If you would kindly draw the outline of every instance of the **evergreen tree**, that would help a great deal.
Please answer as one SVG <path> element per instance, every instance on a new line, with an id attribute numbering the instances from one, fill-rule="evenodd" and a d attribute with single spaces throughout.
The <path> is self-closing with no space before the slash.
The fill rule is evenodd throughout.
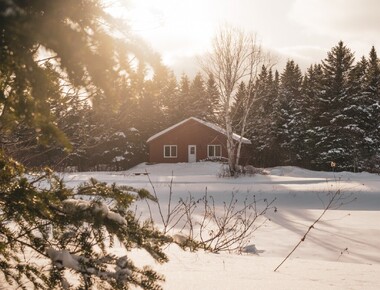
<path id="1" fill-rule="evenodd" d="M 107 163 L 119 169 L 129 168 L 146 160 L 147 156 L 146 140 L 152 135 L 168 126 L 168 120 L 166 104 L 166 98 L 172 98 L 172 95 L 176 93 L 176 79 L 172 83 L 173 75 L 164 65 L 157 65 L 152 78 L 148 78 L 148 72 L 144 65 L 140 64 L 137 70 L 131 72 L 131 81 L 121 84 L 123 100 L 123 104 L 114 117 L 114 130 L 108 132 L 109 136 L 105 143 L 102 147 L 107 156 Z"/>
<path id="2" fill-rule="evenodd" d="M 232 124 L 233 128 L 237 131 L 240 131 L 241 129 L 240 127 L 241 117 L 243 113 L 244 107 L 243 108 L 244 100 L 247 95 L 247 91 L 246 86 L 244 82 L 241 82 L 235 95 L 235 101 L 233 106 L 231 110 L 233 112 L 231 113 L 232 119 Z"/>
<path id="3" fill-rule="evenodd" d="M 354 56 L 350 49 L 345 46 L 341 40 L 337 46 L 333 47 L 331 51 L 327 53 L 327 58 L 322 62 L 322 66 L 324 74 L 324 93 L 320 99 L 319 112 L 320 116 L 316 125 L 316 137 L 318 141 L 315 146 L 318 150 L 318 156 L 315 161 L 317 168 L 326 170 L 330 168 L 330 163 L 335 162 L 338 168 L 349 168 L 348 160 L 352 160 L 355 156 L 352 155 L 349 149 L 352 146 L 348 143 L 351 141 L 344 128 L 346 117 L 344 111 L 345 107 L 350 105 L 350 101 L 348 93 L 350 78 Z"/>
<path id="4" fill-rule="evenodd" d="M 136 127 L 140 132 L 143 140 L 147 140 L 150 136 L 161 130 L 166 124 L 165 114 L 160 92 L 158 92 L 155 82 L 158 79 L 154 79 L 146 83 L 146 89 L 142 95 L 138 99 L 138 106 L 136 120 Z"/>
<path id="5" fill-rule="evenodd" d="M 174 108 L 178 101 L 178 84 L 173 72 L 163 65 L 157 66 L 152 78 L 148 78 L 146 74 L 142 76 L 138 86 L 131 87 L 131 91 L 134 92 L 130 102 L 135 105 L 131 106 L 126 103 L 124 108 L 120 110 L 120 123 L 125 125 L 123 131 L 127 137 L 128 141 L 127 149 L 129 156 L 125 156 L 125 160 L 129 160 L 127 164 L 134 165 L 141 162 L 146 161 L 147 155 L 146 140 L 151 136 L 172 124 L 173 120 L 173 114 L 177 114 Z"/>
<path id="6" fill-rule="evenodd" d="M 86 100 L 81 100 L 78 91 L 73 89 L 65 91 L 67 84 L 67 80 L 63 79 L 54 69 L 50 63 L 46 62 L 42 65 L 43 70 L 50 82 L 49 92 L 53 95 L 47 100 L 46 104 L 49 108 L 51 115 L 57 126 L 65 135 L 70 142 L 71 150 L 66 150 L 63 145 L 55 140 L 51 140 L 51 142 L 39 142 L 38 130 L 32 130 L 25 121 L 21 121 L 17 126 L 13 126 L 12 130 L 6 132 L 2 136 L 3 149 L 11 156 L 29 167 L 40 167 L 49 166 L 56 169 L 61 170 L 68 165 L 79 165 L 77 159 L 85 159 L 83 148 L 86 145 L 90 132 L 88 132 L 90 106 Z M 7 123 L 7 112 L 3 116 L 3 123 Z"/>
<path id="7" fill-rule="evenodd" d="M 379 59 L 376 50 L 372 46 L 369 56 L 366 74 L 366 79 L 363 89 L 367 99 L 367 106 L 365 109 L 368 116 L 368 127 L 364 134 L 365 134 L 363 142 L 364 149 L 367 154 L 366 166 L 365 170 L 380 170 L 380 122 L 378 117 L 380 114 L 380 70 Z"/>
<path id="8" fill-rule="evenodd" d="M 191 96 L 189 109 L 191 109 L 191 113 L 193 117 L 196 117 L 201 119 L 205 119 L 207 115 L 207 108 L 209 107 L 208 100 L 206 94 L 206 90 L 205 86 L 204 81 L 201 74 L 199 73 L 198 72 L 192 81 L 190 87 L 190 96 Z"/>
<path id="9" fill-rule="evenodd" d="M 352 69 L 350 75 L 349 89 L 346 101 L 346 105 L 342 112 L 345 116 L 345 121 L 341 124 L 349 141 L 350 142 L 346 142 L 347 149 L 350 153 L 346 161 L 346 168 L 355 171 L 362 170 L 364 161 L 369 158 L 369 153 L 364 143 L 366 135 L 371 125 L 371 117 L 369 109 L 371 105 L 370 100 L 365 92 L 365 86 L 367 75 L 366 74 L 368 63 L 364 56 Z"/>
<path id="10" fill-rule="evenodd" d="M 125 256 L 115 256 L 108 250 L 116 239 L 128 250 L 137 247 L 146 250 L 156 261 L 163 262 L 167 260 L 160 248 L 167 239 L 152 227 L 150 222 L 140 223 L 129 208 L 134 201 L 141 198 L 152 198 L 147 191 L 108 185 L 92 180 L 76 190 L 67 189 L 59 179 L 53 176 L 50 170 L 26 173 L 25 168 L 0 151 L 0 209 L 1 213 L 0 234 L 0 269 L 3 288 L 13 287 L 25 289 L 59 289 L 72 287 L 65 277 L 68 270 L 77 279 L 77 289 L 89 289 L 93 287 L 104 289 L 128 289 L 130 284 L 149 289 L 160 288 L 156 281 L 163 278 L 149 268 L 139 268 Z M 56 140 L 69 147 L 68 137 L 58 128 L 55 116 L 61 112 L 52 109 L 52 99 L 58 98 L 61 93 L 56 86 L 55 78 L 51 78 L 42 65 L 40 52 L 48 52 L 53 67 L 57 73 L 68 80 L 69 87 L 85 91 L 88 96 L 100 95 L 105 100 L 109 98 L 114 100 L 108 109 L 113 110 L 119 105 L 114 83 L 120 76 L 130 74 L 128 59 L 133 55 L 140 61 L 144 60 L 141 56 L 149 52 L 130 36 L 123 42 L 114 39 L 116 22 L 102 10 L 101 1 L 68 0 L 60 1 L 43 0 L 39 1 L 0 1 L 0 124 L 1 134 L 21 123 L 30 128 L 35 129 L 36 137 L 46 144 Z M 77 195 L 85 196 L 84 200 L 75 199 Z M 36 263 L 30 262 L 32 257 L 40 260 Z M 111 207 L 105 203 L 112 199 Z"/>
<path id="11" fill-rule="evenodd" d="M 264 65 L 257 79 L 255 86 L 257 97 L 252 109 L 250 119 L 250 131 L 248 136 L 252 142 L 252 160 L 255 165 L 264 167 L 277 165 L 279 160 L 279 155 L 280 151 L 278 146 L 277 129 L 277 125 L 275 121 L 276 114 L 275 110 L 278 99 L 279 79 L 279 75 L 276 70 L 274 78 L 271 68 L 269 71 Z"/>
<path id="12" fill-rule="evenodd" d="M 221 114 L 222 109 L 219 100 L 220 100 L 219 93 L 215 80 L 212 74 L 208 76 L 208 78 L 206 86 L 206 94 L 207 102 L 206 115 L 205 119 L 212 122 L 216 123 L 220 125 L 222 124 L 222 122 L 218 116 L 222 115 Z"/>
<path id="13" fill-rule="evenodd" d="M 158 248 L 166 239 L 148 223 L 142 225 L 138 222 L 129 208 L 136 199 L 147 197 L 152 198 L 145 190 L 136 191 L 127 187 L 108 186 L 95 180 L 85 183 L 75 192 L 65 187 L 61 181 L 48 170 L 36 177 L 26 176 L 23 166 L 0 153 L 0 179 L 2 222 L 0 228 L 1 243 L 0 258 L 0 269 L 4 278 L 1 282 L 3 287 L 19 286 L 23 289 L 70 289 L 70 279 L 76 279 L 83 289 L 89 289 L 93 285 L 106 289 L 125 289 L 129 283 L 148 289 L 158 289 L 154 281 L 163 278 L 149 268 L 139 269 L 125 256 L 115 256 L 108 252 L 113 240 L 118 239 L 128 251 L 134 247 L 143 248 L 161 262 L 167 261 L 166 257 Z M 72 271 L 69 281 L 65 275 L 65 270 Z M 88 199 L 85 200 L 75 199 L 76 193 Z M 105 204 L 111 198 L 114 206 L 109 207 Z M 50 269 L 44 267 L 48 261 L 52 261 Z M 44 188 L 37 187 L 41 182 L 45 184 Z"/>
<path id="14" fill-rule="evenodd" d="M 315 64 L 308 68 L 303 80 L 302 89 L 302 93 L 304 100 L 303 114 L 305 125 L 305 130 L 303 133 L 304 148 L 300 153 L 304 160 L 304 166 L 314 168 L 314 163 L 318 155 L 318 150 L 316 150 L 316 144 L 320 141 L 317 138 L 320 128 L 317 124 L 318 124 L 320 116 L 320 101 L 324 93 L 324 75 L 321 64 Z"/>
<path id="15" fill-rule="evenodd" d="M 299 164 L 301 157 L 299 153 L 303 145 L 302 142 L 301 134 L 304 122 L 302 113 L 303 101 L 301 92 L 302 84 L 302 74 L 297 64 L 293 60 L 287 61 L 287 63 L 283 73 L 281 75 L 278 101 L 276 110 L 277 110 L 276 122 L 278 129 L 278 140 L 283 152 L 283 162 L 286 164 Z"/>
<path id="16" fill-rule="evenodd" d="M 272 71 L 270 70 L 268 75 L 269 83 L 269 95 L 268 99 L 267 120 L 266 130 L 264 134 L 266 142 L 268 145 L 263 148 L 266 158 L 265 166 L 273 166 L 278 165 L 281 158 L 282 151 L 280 145 L 278 138 L 278 134 L 277 121 L 279 97 L 280 85 L 280 73 L 276 70 L 272 81 Z"/>
<path id="17" fill-rule="evenodd" d="M 271 68 L 269 71 L 264 65 L 257 79 L 255 86 L 256 100 L 253 105 L 249 118 L 249 132 L 247 136 L 252 142 L 252 162 L 257 166 L 270 166 L 277 165 L 279 152 L 277 144 L 277 125 L 274 121 L 276 116 L 275 111 L 275 105 L 278 99 L 279 75 L 276 70 L 274 78 Z"/>
<path id="18" fill-rule="evenodd" d="M 190 86 L 191 84 L 189 78 L 186 74 L 183 74 L 179 82 L 178 87 L 178 91 L 177 93 L 168 105 L 168 115 L 170 120 L 169 123 L 174 124 L 183 120 L 191 116 L 192 114 L 192 98 L 190 92 Z"/>
<path id="19" fill-rule="evenodd" d="M 170 114 L 172 113 L 171 107 L 176 101 L 177 103 L 179 85 L 175 76 L 173 72 L 166 67 L 162 66 L 158 71 L 156 71 L 152 81 L 152 86 L 150 87 L 154 92 L 156 96 L 160 101 L 162 111 L 164 115 L 164 122 L 159 123 L 161 124 L 160 131 L 161 130 L 170 125 L 172 125 L 172 118 Z M 159 131 L 158 130 L 150 132 L 153 133 L 149 137 Z"/>
<path id="20" fill-rule="evenodd" d="M 84 171 L 89 169 L 89 162 L 90 158 L 88 148 L 91 144 L 93 138 L 94 126 L 91 122 L 92 107 L 85 101 L 74 102 L 74 103 L 63 119 L 59 120 L 58 125 L 69 139 L 72 146 L 72 151 L 65 151 L 63 157 L 57 162 L 48 164 L 48 166 L 60 171 L 64 171 L 67 166 L 71 166 L 70 170 Z"/>
<path id="21" fill-rule="evenodd" d="M 377 53 L 374 47 L 372 47 L 369 55 L 367 72 L 366 90 L 373 95 L 371 97 L 372 102 L 375 102 L 379 100 L 380 90 L 380 72 L 379 59 L 377 55 Z"/>
<path id="22" fill-rule="evenodd" d="M 270 84 L 273 80 L 272 76 L 268 72 L 266 67 L 262 66 L 261 72 L 258 76 L 255 86 L 255 91 L 257 95 L 257 100 L 254 104 L 252 109 L 250 113 L 248 125 L 250 129 L 247 137 L 252 140 L 253 148 L 253 157 L 255 164 L 262 166 L 263 159 L 265 159 L 265 153 L 263 152 L 267 146 L 271 145 L 267 143 L 268 131 L 267 133 L 269 119 L 267 114 L 271 112 L 268 111 L 268 106 L 270 106 L 270 92 L 271 88 Z"/>

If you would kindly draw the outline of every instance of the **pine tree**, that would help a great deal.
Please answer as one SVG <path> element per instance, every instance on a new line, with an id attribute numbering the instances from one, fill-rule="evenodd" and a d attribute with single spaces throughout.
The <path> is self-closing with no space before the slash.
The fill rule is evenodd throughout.
<path id="1" fill-rule="evenodd" d="M 346 163 L 346 168 L 355 171 L 362 170 L 364 161 L 369 158 L 369 154 L 364 143 L 365 142 L 366 132 L 368 132 L 372 122 L 369 109 L 371 105 L 370 99 L 365 91 L 365 85 L 367 76 L 366 71 L 367 71 L 368 63 L 364 56 L 352 69 L 350 75 L 350 80 L 348 93 L 348 97 L 346 101 L 346 105 L 342 112 L 346 117 L 342 126 L 349 140 L 346 144 L 347 151 L 349 151 L 351 156 L 348 156 Z"/>
<path id="2" fill-rule="evenodd" d="M 287 63 L 283 73 L 281 75 L 278 101 L 277 108 L 277 116 L 276 121 L 278 129 L 278 140 L 283 151 L 283 156 L 285 164 L 299 164 L 301 157 L 299 153 L 303 145 L 302 142 L 301 134 L 304 122 L 302 113 L 303 103 L 301 92 L 302 84 L 302 74 L 297 64 L 293 60 L 287 61 Z"/>
<path id="3" fill-rule="evenodd" d="M 281 156 L 282 152 L 278 138 L 277 118 L 278 110 L 280 83 L 280 73 L 276 70 L 272 81 L 272 73 L 270 69 L 268 76 L 269 80 L 269 93 L 268 102 L 267 125 L 267 130 L 265 131 L 266 137 L 266 143 L 268 144 L 264 149 L 266 160 L 265 166 L 273 166 L 278 165 L 281 160 Z"/>
<path id="4" fill-rule="evenodd" d="M 262 66 L 260 74 L 259 74 L 255 85 L 255 89 L 257 96 L 257 100 L 254 104 L 252 109 L 250 113 L 248 125 L 250 129 L 247 137 L 252 140 L 253 148 L 253 158 L 255 165 L 262 166 L 265 159 L 265 150 L 267 146 L 271 145 L 267 143 L 268 131 L 267 133 L 268 125 L 268 114 L 270 114 L 270 110 L 268 110 L 268 106 L 270 106 L 270 94 L 271 86 L 270 84 L 273 80 L 273 78 L 265 66 Z"/>
<path id="5" fill-rule="evenodd" d="M 250 118 L 250 131 L 248 136 L 252 143 L 253 150 L 252 153 L 252 161 L 257 166 L 265 167 L 278 165 L 280 157 L 280 151 L 278 144 L 278 134 L 277 125 L 275 121 L 277 115 L 275 110 L 277 109 L 276 103 L 278 102 L 279 82 L 279 75 L 276 70 L 274 78 L 271 68 L 269 71 L 265 66 L 263 66 L 256 83 L 255 88 L 257 96 L 257 100 L 253 106 Z"/>
<path id="6" fill-rule="evenodd" d="M 154 80 L 146 84 L 146 89 L 142 95 L 137 99 L 138 105 L 137 113 L 136 119 L 139 121 L 136 121 L 136 127 L 141 133 L 143 137 L 143 140 L 147 140 L 150 136 L 156 132 L 160 131 L 162 127 L 166 125 L 164 109 L 162 105 L 161 95 L 157 93 L 155 86 Z"/>
<path id="7" fill-rule="evenodd" d="M 190 87 L 191 83 L 189 77 L 185 74 L 183 74 L 180 80 L 178 85 L 178 89 L 177 93 L 168 105 L 168 109 L 169 123 L 174 124 L 183 120 L 191 116 L 193 112 L 192 111 L 192 98 L 190 92 Z"/>
<path id="8" fill-rule="evenodd" d="M 171 107 L 176 101 L 177 103 L 179 85 L 175 76 L 173 72 L 168 69 L 167 67 L 161 66 L 161 69 L 156 72 L 153 79 L 151 88 L 155 93 L 156 97 L 160 100 L 161 109 L 164 115 L 164 122 L 159 123 L 161 124 L 160 130 L 152 131 L 150 136 L 155 133 L 171 125 L 172 125 L 172 118 L 170 114 L 172 113 Z"/>
<path id="9" fill-rule="evenodd" d="M 320 108 L 321 104 L 320 101 L 324 93 L 324 73 L 320 64 L 315 64 L 308 68 L 303 80 L 302 89 L 302 93 L 304 100 L 303 115 L 305 124 L 304 139 L 304 148 L 300 153 L 304 160 L 304 166 L 315 169 L 314 164 L 318 156 L 318 150 L 316 150 L 316 145 L 319 141 L 318 133 L 320 132 L 320 127 L 317 126 L 320 116 Z"/>
<path id="10" fill-rule="evenodd" d="M 367 113 L 369 117 L 368 124 L 368 128 L 365 132 L 364 140 L 363 141 L 363 145 L 367 153 L 367 160 L 365 166 L 365 170 L 373 170 L 380 171 L 380 167 L 379 163 L 380 159 L 380 122 L 378 117 L 380 114 L 380 68 L 379 59 L 376 51 L 374 47 L 372 47 L 369 55 L 367 71 L 366 72 L 366 81 L 364 84 L 364 92 L 368 101 L 367 102 L 368 106 L 366 107 Z"/>
<path id="11" fill-rule="evenodd" d="M 209 106 L 208 101 L 206 94 L 206 90 L 204 81 L 202 75 L 198 72 L 192 81 L 190 87 L 190 96 L 191 96 L 189 109 L 193 117 L 196 117 L 201 119 L 205 119 L 207 115 L 207 110 Z"/>
<path id="12" fill-rule="evenodd" d="M 334 161 L 339 169 L 347 168 L 348 164 L 348 160 L 352 160 L 355 156 L 352 156 L 348 148 L 350 147 L 349 141 L 349 137 L 344 129 L 344 124 L 346 117 L 343 111 L 347 104 L 349 106 L 349 98 L 348 93 L 350 77 L 354 56 L 350 49 L 345 46 L 341 40 L 337 46 L 333 47 L 331 51 L 327 53 L 327 58 L 322 62 L 322 66 L 324 74 L 324 94 L 321 96 L 319 109 L 320 117 L 316 125 L 316 137 L 318 140 L 316 147 L 318 151 L 318 156 L 315 161 L 318 168 L 326 170 L 330 168 L 330 163 Z"/>
<path id="13" fill-rule="evenodd" d="M 216 123 L 220 125 L 222 124 L 222 122 L 218 116 L 220 116 L 222 108 L 221 108 L 219 100 L 220 100 L 218 89 L 214 78 L 213 75 L 209 75 L 208 78 L 206 86 L 206 96 L 207 102 L 206 115 L 205 119 L 212 122 Z"/>
<path id="14" fill-rule="evenodd" d="M 41 138 L 36 130 L 33 130 L 23 121 L 2 136 L 3 149 L 11 156 L 25 165 L 29 167 L 42 167 L 47 166 L 61 170 L 66 166 L 79 166 L 78 159 L 85 159 L 84 153 L 83 149 L 86 145 L 90 132 L 88 132 L 90 106 L 86 100 L 81 100 L 78 91 L 73 89 L 65 91 L 67 84 L 67 80 L 63 79 L 54 69 L 50 63 L 46 62 L 42 65 L 43 70 L 50 82 L 50 86 L 49 91 L 51 95 L 46 104 L 49 108 L 52 118 L 63 133 L 70 142 L 71 150 L 67 150 L 63 145 L 54 141 L 40 140 Z M 5 112 L 3 122 L 7 124 Z M 75 158 L 75 164 L 72 163 Z"/>
<path id="15" fill-rule="evenodd" d="M 89 289 L 93 287 L 104 289 L 126 289 L 133 285 L 148 289 L 159 289 L 157 282 L 163 278 L 148 267 L 140 268 L 125 256 L 115 256 L 108 250 L 116 239 L 128 250 L 137 247 L 145 250 L 158 262 L 168 261 L 160 247 L 168 240 L 149 223 L 140 223 L 129 208 L 135 200 L 143 198 L 153 198 L 147 191 L 125 187 L 111 186 L 92 180 L 75 190 L 69 189 L 48 169 L 36 172 L 28 171 L 19 163 L 0 152 L 0 209 L 1 213 L 0 234 L 0 259 L 1 285 L 6 288 L 13 287 L 24 289 L 69 289 L 71 285 L 65 276 L 67 271 L 78 281 L 77 289 Z M 90 97 L 98 94 L 103 100 L 111 99 L 109 110 L 117 109 L 119 102 L 113 82 L 123 75 L 129 75 L 130 69 L 127 60 L 133 55 L 140 61 L 144 61 L 143 54 L 150 55 L 145 47 L 130 35 L 124 42 L 114 39 L 116 22 L 102 10 L 100 1 L 69 0 L 63 1 L 0 1 L 0 124 L 1 134 L 20 123 L 35 130 L 36 136 L 46 144 L 57 141 L 69 148 L 69 139 L 57 125 L 56 115 L 60 112 L 52 110 L 51 99 L 59 98 L 60 92 L 56 86 L 55 78 L 51 78 L 42 65 L 41 51 L 48 52 L 55 71 L 68 81 L 69 89 L 81 89 Z M 84 200 L 75 199 L 77 195 L 85 196 Z M 114 201 L 110 207 L 105 203 L 110 200 Z M 31 257 L 39 259 L 35 264 Z"/>
<path id="16" fill-rule="evenodd" d="M 241 129 L 240 127 L 241 117 L 243 113 L 244 107 L 243 108 L 244 100 L 247 95 L 247 90 L 246 86 L 244 82 L 241 82 L 235 95 L 235 101 L 233 106 L 231 110 L 233 112 L 231 113 L 232 119 L 232 125 L 235 130 L 240 131 Z"/>
<path id="17" fill-rule="evenodd" d="M 24 167 L 0 153 L 0 179 L 2 222 L 0 228 L 1 243 L 0 256 L 0 270 L 5 277 L 1 282 L 4 287 L 19 285 L 23 289 L 68 289 L 71 284 L 65 275 L 65 270 L 70 270 L 72 274 L 71 279 L 75 277 L 84 289 L 90 289 L 90 285 L 96 285 L 104 289 L 125 289 L 129 283 L 148 289 L 158 289 L 153 281 L 163 279 L 150 268 L 139 269 L 125 256 L 114 256 L 108 252 L 110 241 L 117 239 L 129 250 L 136 246 L 144 249 L 155 257 L 160 262 L 167 261 L 166 256 L 158 249 L 166 239 L 148 223 L 140 225 L 129 208 L 136 199 L 148 197 L 153 198 L 144 190 L 137 191 L 131 188 L 111 186 L 92 180 L 84 184 L 76 191 L 66 188 L 61 181 L 48 170 L 36 177 L 26 176 Z M 39 266 L 47 263 L 51 261 L 51 269 L 44 269 Z M 75 199 L 76 193 L 88 198 L 84 200 Z M 113 206 L 109 208 L 106 204 L 109 199 L 113 199 Z M 41 182 L 45 184 L 44 188 L 37 187 Z M 39 262 L 30 261 L 31 256 Z"/>

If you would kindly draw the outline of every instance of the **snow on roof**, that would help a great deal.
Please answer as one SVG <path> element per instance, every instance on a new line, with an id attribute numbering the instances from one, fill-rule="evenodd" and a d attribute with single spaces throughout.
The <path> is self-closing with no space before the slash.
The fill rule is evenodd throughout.
<path id="1" fill-rule="evenodd" d="M 222 128 L 215 124 L 205 121 L 199 119 L 194 117 L 190 117 L 160 132 L 150 137 L 150 138 L 146 141 L 149 142 L 157 138 L 179 126 L 185 123 L 190 120 L 193 120 L 206 126 L 224 135 L 226 135 L 226 130 Z M 233 133 L 233 139 L 236 141 L 242 140 L 242 143 L 247 144 L 251 144 L 251 141 L 248 139 L 240 136 L 240 135 Z"/>

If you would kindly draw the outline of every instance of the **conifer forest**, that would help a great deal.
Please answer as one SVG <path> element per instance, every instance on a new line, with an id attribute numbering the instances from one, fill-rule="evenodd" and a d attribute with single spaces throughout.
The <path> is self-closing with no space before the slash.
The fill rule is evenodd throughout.
<path id="1" fill-rule="evenodd" d="M 335 162 L 337 170 L 361 171 L 377 171 L 380 155 L 380 71 L 379 60 L 375 47 L 371 48 L 368 55 L 357 59 L 346 44 L 339 42 L 319 63 L 311 65 L 304 73 L 293 60 L 288 60 L 284 69 L 280 72 L 273 67 L 262 67 L 253 87 L 256 100 L 249 113 L 247 136 L 252 142 L 250 159 L 243 162 L 259 167 L 291 165 L 318 170 L 331 170 L 331 162 Z M 38 140 L 39 131 L 30 128 L 25 122 L 19 122 L 10 133 L 1 135 L 2 148 L 10 155 L 30 167 L 45 165 L 60 170 L 124 170 L 147 160 L 146 140 L 154 134 L 174 124 L 192 116 L 222 125 L 218 93 L 213 77 L 197 73 L 193 79 L 185 74 L 178 78 L 155 57 L 156 67 L 154 73 L 142 63 L 131 69 L 128 79 L 120 77 L 112 84 L 117 93 L 111 99 L 95 93 L 91 98 L 80 98 L 80 90 L 66 90 L 58 74 L 52 69 L 48 59 L 44 61 L 42 73 L 57 85 L 57 98 L 49 100 L 50 110 L 57 125 L 67 137 L 71 145 L 70 150 L 58 142 L 47 144 Z M 235 127 L 238 127 L 239 98 L 245 95 L 246 84 L 242 81 L 236 93 L 233 111 Z"/>

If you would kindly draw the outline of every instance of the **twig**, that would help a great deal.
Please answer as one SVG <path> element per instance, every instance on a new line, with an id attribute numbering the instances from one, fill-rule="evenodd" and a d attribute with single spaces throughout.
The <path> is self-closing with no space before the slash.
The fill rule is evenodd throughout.
<path id="1" fill-rule="evenodd" d="M 333 195 L 330 199 L 329 203 L 327 205 L 319 217 L 314 221 L 312 225 L 310 225 L 308 229 L 301 239 L 295 246 L 291 251 L 284 259 L 274 270 L 275 273 L 284 263 L 294 252 L 300 245 L 303 241 L 304 242 L 311 229 L 313 229 L 316 223 L 318 223 L 327 211 L 328 210 L 332 207 L 335 201 L 340 199 L 340 197 L 339 197 L 341 192 L 339 188 Z"/>

